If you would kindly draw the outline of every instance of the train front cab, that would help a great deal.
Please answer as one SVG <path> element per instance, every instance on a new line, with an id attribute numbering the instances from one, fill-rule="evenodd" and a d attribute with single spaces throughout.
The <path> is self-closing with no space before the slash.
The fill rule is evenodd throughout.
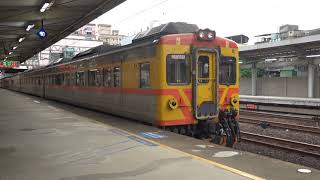
<path id="1" fill-rule="evenodd" d="M 168 127 L 184 133 L 190 133 L 197 136 L 211 136 L 216 144 L 225 142 L 228 146 L 232 146 L 239 134 L 239 128 L 236 119 L 238 112 L 237 91 L 237 57 L 237 49 L 227 47 L 223 48 L 209 42 L 198 42 L 197 35 L 186 37 L 175 37 L 170 34 L 167 38 L 162 40 L 159 50 L 163 61 L 159 61 L 161 69 L 160 80 L 161 93 L 160 100 L 158 125 Z M 221 60 L 233 59 L 230 73 L 236 74 L 236 82 L 233 84 L 227 84 L 219 85 L 219 65 Z M 230 103 L 230 99 L 235 100 Z M 230 89 L 236 89 L 230 92 Z"/>

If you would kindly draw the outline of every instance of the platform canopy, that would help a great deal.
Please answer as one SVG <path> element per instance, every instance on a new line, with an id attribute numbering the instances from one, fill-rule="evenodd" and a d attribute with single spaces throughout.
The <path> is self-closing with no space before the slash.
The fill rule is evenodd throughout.
<path id="1" fill-rule="evenodd" d="M 265 61 L 266 59 L 283 58 L 295 58 L 302 59 L 316 57 L 320 57 L 320 34 L 315 35 L 307 36 L 292 39 L 288 39 L 280 41 L 274 42 L 256 44 L 254 45 L 240 46 L 239 50 L 240 60 L 250 63 L 251 61 L 252 63 L 261 61 Z"/>
<path id="2" fill-rule="evenodd" d="M 0 60 L 10 60 L 23 62 L 29 58 L 60 40 L 84 25 L 90 22 L 99 16 L 115 7 L 126 0 L 0 0 Z M 42 28 L 42 26 L 45 33 L 39 32 Z M 44 34 L 47 37 L 41 38 Z"/>

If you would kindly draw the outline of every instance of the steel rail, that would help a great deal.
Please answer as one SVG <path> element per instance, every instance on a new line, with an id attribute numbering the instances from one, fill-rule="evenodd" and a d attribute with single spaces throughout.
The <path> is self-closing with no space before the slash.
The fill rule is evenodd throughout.
<path id="1" fill-rule="evenodd" d="M 253 124 L 257 124 L 257 125 L 261 124 L 265 124 L 271 127 L 281 128 L 284 129 L 288 129 L 298 131 L 320 135 L 320 129 L 319 127 L 307 126 L 294 124 L 288 123 L 279 122 L 268 120 L 262 120 L 260 119 L 243 116 L 242 115 L 238 122 Z"/>
<path id="2" fill-rule="evenodd" d="M 256 115 L 260 116 L 261 115 L 266 117 L 281 118 L 288 118 L 301 121 L 312 121 L 316 122 L 315 116 L 307 115 L 289 114 L 274 113 L 270 112 L 255 111 L 241 110 L 240 113 L 246 115 Z"/>
<path id="3" fill-rule="evenodd" d="M 296 152 L 310 155 L 315 157 L 320 158 L 320 146 L 301 142 L 295 141 L 279 138 L 268 136 L 253 133 L 247 132 L 243 132 L 242 130 L 241 135 L 241 140 L 251 142 L 268 146 L 275 148 L 278 148 L 292 151 Z"/>

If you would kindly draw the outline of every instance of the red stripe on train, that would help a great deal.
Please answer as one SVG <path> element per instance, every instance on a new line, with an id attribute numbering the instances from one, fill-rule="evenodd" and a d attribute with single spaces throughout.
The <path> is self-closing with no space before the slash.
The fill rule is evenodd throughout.
<path id="1" fill-rule="evenodd" d="M 229 47 L 232 48 L 236 48 L 238 47 L 236 43 L 227 39 L 219 37 L 217 37 L 212 41 L 198 41 L 195 36 L 194 34 L 176 34 L 172 35 L 167 35 L 160 38 L 160 43 L 163 44 L 176 45 L 178 44 L 183 45 L 187 45 L 206 46 L 212 46 L 227 47 L 227 44 L 229 44 Z M 179 41 L 176 40 L 179 39 Z"/>

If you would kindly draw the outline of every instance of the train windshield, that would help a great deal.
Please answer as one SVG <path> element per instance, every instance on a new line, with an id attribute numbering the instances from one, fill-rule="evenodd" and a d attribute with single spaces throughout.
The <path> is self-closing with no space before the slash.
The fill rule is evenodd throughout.
<path id="1" fill-rule="evenodd" d="M 236 59 L 233 57 L 221 57 L 219 65 L 219 83 L 223 85 L 231 85 L 236 83 Z"/>
<path id="2" fill-rule="evenodd" d="M 208 77 L 209 79 L 209 57 L 207 56 L 199 56 L 198 61 L 198 77 L 200 78 L 199 82 L 202 83 L 207 83 L 209 82 Z"/>
<path id="3" fill-rule="evenodd" d="M 169 85 L 180 84 L 189 84 L 190 80 L 190 67 L 188 59 L 185 54 L 173 54 L 167 56 L 167 82 Z"/>

